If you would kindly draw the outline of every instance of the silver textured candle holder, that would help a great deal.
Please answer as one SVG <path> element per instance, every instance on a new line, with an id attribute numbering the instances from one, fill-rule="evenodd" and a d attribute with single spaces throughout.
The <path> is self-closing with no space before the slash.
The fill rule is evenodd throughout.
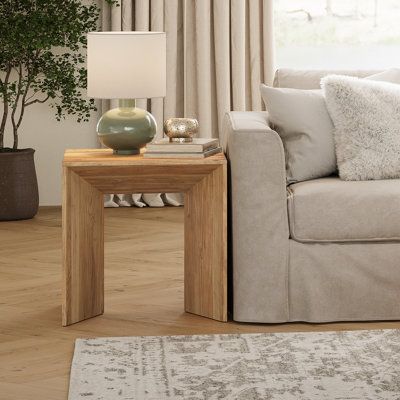
<path id="1" fill-rule="evenodd" d="M 164 123 L 164 132 L 169 138 L 169 142 L 176 142 L 180 143 L 193 141 L 193 137 L 198 131 L 199 124 L 197 119 L 185 118 L 169 118 Z"/>

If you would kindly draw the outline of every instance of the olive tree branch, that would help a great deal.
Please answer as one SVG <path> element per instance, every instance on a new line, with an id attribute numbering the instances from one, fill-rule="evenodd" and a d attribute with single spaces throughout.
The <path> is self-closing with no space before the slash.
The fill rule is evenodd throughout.
<path id="1" fill-rule="evenodd" d="M 13 128 L 13 139 L 14 137 L 13 149 L 16 149 L 18 145 L 18 127 L 15 118 L 16 113 L 18 105 L 23 89 L 22 90 L 23 84 L 23 72 L 22 63 L 20 63 L 18 67 L 18 77 L 17 92 L 15 100 L 13 101 L 11 117 L 11 120 Z"/>
<path id="2" fill-rule="evenodd" d="M 67 114 L 75 115 L 78 122 L 88 120 L 91 112 L 96 109 L 92 99 L 88 100 L 81 93 L 87 86 L 84 53 L 87 46 L 86 32 L 97 30 L 100 10 L 96 0 L 85 2 L 78 0 L 70 0 L 60 9 L 59 0 L 26 0 L 16 1 L 6 0 L 0 2 L 0 14 L 2 18 L 0 25 L 0 73 L 0 98 L 3 102 L 3 113 L 0 117 L 0 149 L 3 148 L 3 139 L 8 120 L 11 120 L 14 137 L 14 149 L 18 144 L 18 133 L 27 107 L 34 104 L 42 104 L 54 98 L 59 102 L 50 105 L 56 110 L 56 119 L 59 120 Z M 117 0 L 104 0 L 109 4 L 117 6 Z M 59 54 L 60 49 L 65 53 Z M 29 32 L 24 31 L 29 27 Z"/>
<path id="3" fill-rule="evenodd" d="M 35 74 L 30 67 L 30 63 L 26 63 L 26 76 L 27 78 L 25 87 L 23 89 L 22 81 L 23 83 L 23 75 L 22 64 L 20 64 L 19 71 L 19 75 L 18 94 L 16 98 L 12 115 L 13 134 L 14 138 L 14 143 L 13 147 L 15 150 L 18 146 L 18 130 L 22 122 L 27 102 L 26 100 Z M 42 50 L 37 49 L 31 61 L 33 65 L 37 60 Z M 19 116 L 16 121 L 15 116 L 21 94 L 22 96 L 20 107 L 20 111 Z M 29 105 L 35 103 L 32 100 Z M 43 100 L 39 102 L 44 102 Z"/>
<path id="4" fill-rule="evenodd" d="M 50 97 L 50 95 L 48 95 L 43 99 L 36 99 L 29 101 L 28 101 L 24 103 L 24 107 L 26 107 L 36 103 L 45 103 Z M 31 97 L 32 99 L 32 96 Z"/>
<path id="5" fill-rule="evenodd" d="M 3 113 L 0 126 L 0 148 L 3 148 L 4 144 L 4 137 L 5 127 L 8 115 L 9 109 L 9 105 L 7 91 L 7 87 L 9 80 L 9 79 L 11 72 L 11 66 L 8 66 L 4 80 L 5 81 L 1 81 L 1 90 L 3 97 Z"/>

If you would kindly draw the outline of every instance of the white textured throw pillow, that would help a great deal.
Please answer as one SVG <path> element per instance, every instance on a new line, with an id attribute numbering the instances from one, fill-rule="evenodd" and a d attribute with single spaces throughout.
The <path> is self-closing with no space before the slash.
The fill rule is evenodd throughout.
<path id="1" fill-rule="evenodd" d="M 322 85 L 325 95 L 327 107 L 335 127 L 334 134 L 338 167 L 340 177 L 345 180 L 362 180 L 400 178 L 400 85 L 383 82 L 375 82 L 349 77 L 332 75 L 322 79 Z"/>
<path id="2" fill-rule="evenodd" d="M 261 84 L 261 93 L 268 112 L 270 122 L 281 137 L 284 144 L 286 156 L 287 178 L 288 183 L 297 182 L 327 176 L 336 172 L 337 168 L 333 137 L 333 125 L 327 110 L 322 90 L 311 90 L 269 87 Z M 400 69 L 393 68 L 365 78 L 369 80 L 385 81 L 400 84 Z"/>

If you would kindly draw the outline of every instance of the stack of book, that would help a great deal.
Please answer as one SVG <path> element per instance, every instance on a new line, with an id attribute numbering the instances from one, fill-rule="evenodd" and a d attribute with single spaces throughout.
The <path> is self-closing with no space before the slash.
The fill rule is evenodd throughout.
<path id="1" fill-rule="evenodd" d="M 192 142 L 181 143 L 171 142 L 170 143 L 168 138 L 148 144 L 146 147 L 146 152 L 144 153 L 144 157 L 149 158 L 204 158 L 221 152 L 222 150 L 217 139 L 194 138 Z"/>

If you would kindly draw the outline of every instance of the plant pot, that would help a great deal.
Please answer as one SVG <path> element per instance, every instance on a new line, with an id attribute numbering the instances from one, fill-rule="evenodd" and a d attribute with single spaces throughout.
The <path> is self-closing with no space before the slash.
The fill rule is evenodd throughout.
<path id="1" fill-rule="evenodd" d="M 8 149 L 0 149 L 0 221 L 28 219 L 32 218 L 37 214 L 39 201 L 37 180 L 34 162 L 34 149 L 29 148 L 16 150 Z"/>

